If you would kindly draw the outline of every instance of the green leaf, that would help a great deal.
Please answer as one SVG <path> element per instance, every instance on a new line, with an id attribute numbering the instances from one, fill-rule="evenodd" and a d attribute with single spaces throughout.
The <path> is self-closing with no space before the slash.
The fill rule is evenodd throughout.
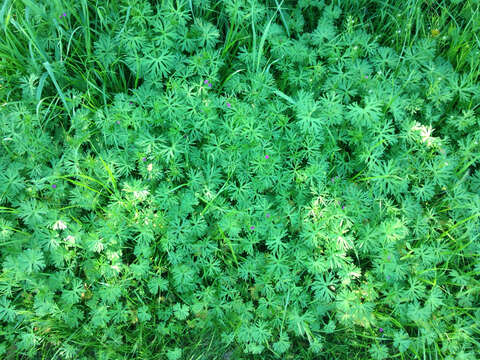
<path id="1" fill-rule="evenodd" d="M 407 333 L 403 331 L 397 331 L 399 332 L 395 332 L 393 345 L 402 353 L 404 353 L 410 346 L 412 342 Z"/>
<path id="2" fill-rule="evenodd" d="M 377 360 L 381 360 L 386 359 L 389 357 L 388 349 L 385 345 L 373 344 L 371 348 L 370 347 L 369 352 L 373 359 Z"/>
<path id="3" fill-rule="evenodd" d="M 189 313 L 189 308 L 187 305 L 183 304 L 176 303 L 173 307 L 175 317 L 180 320 L 184 320 L 188 317 Z"/>
<path id="4" fill-rule="evenodd" d="M 11 301 L 9 300 L 4 296 L 0 297 L 0 320 L 4 320 L 9 322 L 13 322 L 17 315 L 14 306 L 11 306 Z"/>
<path id="5" fill-rule="evenodd" d="M 46 266 L 43 253 L 41 250 L 28 249 L 23 252 L 21 259 L 22 258 L 21 264 L 26 274 L 30 274 L 34 272 L 37 272 L 41 270 Z"/>
<path id="6" fill-rule="evenodd" d="M 182 355 L 182 351 L 179 347 L 172 349 L 167 351 L 167 356 L 168 360 L 178 360 L 180 359 Z"/>
<path id="7" fill-rule="evenodd" d="M 141 307 L 140 307 L 137 312 L 137 316 L 140 321 L 143 322 L 149 321 L 152 317 L 149 312 L 149 310 L 147 306 L 145 305 Z"/>
<path id="8" fill-rule="evenodd" d="M 290 347 L 291 345 L 288 335 L 284 333 L 283 332 L 280 336 L 279 340 L 277 342 L 273 343 L 273 348 L 277 353 L 282 354 L 286 352 Z"/>
<path id="9" fill-rule="evenodd" d="M 168 280 L 164 279 L 160 277 L 153 277 L 148 283 L 148 288 L 152 295 L 157 295 L 159 291 L 166 291 L 168 288 Z"/>

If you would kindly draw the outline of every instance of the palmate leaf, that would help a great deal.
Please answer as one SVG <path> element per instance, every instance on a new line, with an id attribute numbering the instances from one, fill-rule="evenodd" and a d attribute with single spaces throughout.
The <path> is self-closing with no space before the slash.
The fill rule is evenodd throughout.
<path id="1" fill-rule="evenodd" d="M 37 272 L 41 270 L 45 267 L 45 263 L 44 256 L 42 251 L 37 249 L 29 249 L 25 250 L 21 256 L 21 260 L 20 262 L 22 267 L 26 274 L 30 274 L 34 272 Z"/>
<path id="2" fill-rule="evenodd" d="M 471 82 L 467 74 L 461 74 L 453 73 L 453 79 L 447 79 L 450 80 L 450 88 L 454 95 L 458 97 L 458 98 L 461 103 L 465 103 L 469 101 L 472 96 L 480 96 L 480 87 Z"/>
<path id="3" fill-rule="evenodd" d="M 168 49 L 174 47 L 175 41 L 179 41 L 177 32 L 176 34 L 176 28 L 168 20 L 158 17 L 153 24 L 152 39 L 157 47 L 164 48 Z"/>
<path id="4" fill-rule="evenodd" d="M 288 245 L 287 242 L 283 241 L 283 238 L 287 236 L 287 233 L 285 229 L 276 229 L 272 231 L 272 233 L 268 235 L 268 237 L 266 241 L 267 248 L 271 251 L 276 254 L 283 251 L 283 250 L 287 249 Z"/>
<path id="5" fill-rule="evenodd" d="M 35 335 L 32 333 L 28 332 L 22 332 L 20 335 L 20 340 L 17 344 L 18 348 L 24 350 L 29 350 L 33 348 L 34 347 L 35 339 Z"/>
<path id="6" fill-rule="evenodd" d="M 344 106 L 341 101 L 341 97 L 334 92 L 330 92 L 320 98 L 320 114 L 319 116 L 322 121 L 330 125 L 337 125 L 341 123 L 344 117 Z"/>
<path id="7" fill-rule="evenodd" d="M 271 330 L 269 329 L 269 325 L 264 321 L 258 319 L 254 327 L 254 341 L 260 344 L 266 342 L 270 339 L 271 335 Z"/>
<path id="8" fill-rule="evenodd" d="M 168 359 L 169 360 L 177 360 L 181 359 L 182 353 L 182 349 L 178 348 L 173 349 L 169 350 L 168 350 L 166 354 Z"/>
<path id="9" fill-rule="evenodd" d="M 449 184 L 451 179 L 453 175 L 453 171 L 456 165 L 456 160 L 442 155 L 436 156 L 434 160 L 427 163 L 427 167 L 431 175 L 432 182 L 436 184 L 441 186 L 445 186 Z"/>
<path id="10" fill-rule="evenodd" d="M 341 268 L 346 265 L 346 264 L 350 259 L 346 257 L 346 253 L 343 249 L 339 249 L 337 244 L 329 243 L 325 252 L 326 260 L 329 269 L 334 269 Z"/>
<path id="11" fill-rule="evenodd" d="M 117 41 L 110 36 L 105 34 L 101 34 L 99 39 L 94 43 L 95 53 L 98 59 L 102 59 L 103 60 L 99 63 L 107 67 L 110 65 L 118 58 L 117 47 Z"/>
<path id="12" fill-rule="evenodd" d="M 213 49 L 218 41 L 219 35 L 220 35 L 218 30 L 215 26 L 210 23 L 200 19 L 197 19 L 191 29 L 189 36 L 195 39 L 196 45 L 200 48 L 204 48 L 208 50 Z"/>
<path id="13" fill-rule="evenodd" d="M 372 176 L 366 179 L 370 180 L 374 186 L 380 194 L 385 194 L 398 195 L 403 193 L 407 190 L 408 186 L 408 182 L 403 176 L 403 171 L 399 166 L 397 161 L 393 160 L 387 160 L 389 161 L 378 162 L 373 165 L 372 170 Z"/>
<path id="14" fill-rule="evenodd" d="M 317 277 L 312 286 L 312 289 L 315 293 L 316 298 L 323 302 L 328 302 L 335 297 L 335 292 L 333 291 L 337 285 L 337 281 L 336 281 L 331 273 L 326 273 L 319 276 L 315 276 Z"/>
<path id="15" fill-rule="evenodd" d="M 426 289 L 425 285 L 419 280 L 411 277 L 408 280 L 409 287 L 405 290 L 405 295 L 408 300 L 417 300 L 425 297 L 426 295 Z"/>
<path id="16" fill-rule="evenodd" d="M 109 305 L 113 304 L 118 301 L 122 293 L 122 290 L 121 286 L 114 284 L 106 284 L 100 289 L 99 293 L 101 298 L 105 304 L 109 304 Z"/>
<path id="17" fill-rule="evenodd" d="M 35 296 L 34 305 L 35 314 L 41 317 L 56 313 L 60 313 L 59 308 L 55 302 L 53 300 L 53 296 L 50 294 L 46 295 L 42 294 L 37 294 L 39 295 Z"/>
<path id="18" fill-rule="evenodd" d="M 171 274 L 173 275 L 174 284 L 179 292 L 185 292 L 195 288 L 198 277 L 197 276 L 197 268 L 190 265 L 184 264 L 173 266 Z"/>
<path id="19" fill-rule="evenodd" d="M 147 67 L 149 76 L 155 79 L 160 77 L 167 77 L 173 68 L 175 63 L 175 56 L 166 49 L 164 48 L 160 48 L 148 47 L 145 56 L 145 63 Z"/>
<path id="20" fill-rule="evenodd" d="M 70 328 L 74 328 L 78 326 L 79 322 L 79 321 L 84 319 L 84 314 L 82 310 L 76 307 L 70 307 L 72 308 L 67 308 L 66 311 L 62 312 L 62 318 L 65 322 Z"/>
<path id="21" fill-rule="evenodd" d="M 125 27 L 122 32 L 118 33 L 118 39 L 120 39 L 120 43 L 122 47 L 124 47 L 127 53 L 136 53 L 141 49 L 143 44 L 145 44 L 146 40 L 146 31 L 144 30 L 135 29 L 134 27 Z"/>
<path id="22" fill-rule="evenodd" d="M 91 320 L 91 324 L 96 328 L 97 327 L 105 327 L 110 319 L 111 315 L 110 315 L 106 306 L 102 305 L 98 306 L 96 306 L 94 310 L 91 312 L 93 312 L 93 316 Z"/>
<path id="23" fill-rule="evenodd" d="M 311 324 L 315 322 L 315 317 L 313 312 L 309 311 L 303 312 L 296 308 L 288 315 L 288 321 L 289 329 L 293 332 L 298 336 L 306 336 L 309 330 Z"/>
<path id="24" fill-rule="evenodd" d="M 317 28 L 313 31 L 312 36 L 312 43 L 317 46 L 322 46 L 325 40 L 331 40 L 336 34 L 336 29 L 332 19 L 327 17 L 323 17 L 319 20 Z"/>
<path id="25" fill-rule="evenodd" d="M 444 304 L 443 298 L 444 298 L 443 294 L 441 290 L 438 286 L 437 286 L 432 289 L 432 290 L 425 303 L 426 304 L 424 305 L 429 307 L 431 311 L 435 311 L 438 308 Z"/>
<path id="26" fill-rule="evenodd" d="M 18 214 L 20 218 L 22 218 L 25 223 L 33 227 L 43 222 L 48 212 L 48 209 L 45 203 L 37 201 L 36 199 L 32 199 L 21 203 L 19 207 L 19 210 Z"/>
<path id="27" fill-rule="evenodd" d="M 3 320 L 11 322 L 15 320 L 16 314 L 15 307 L 11 305 L 11 301 L 9 300 L 4 296 L 0 297 L 0 320 Z"/>
<path id="28" fill-rule="evenodd" d="M 180 320 L 184 320 L 188 317 L 189 313 L 189 308 L 186 304 L 182 304 L 176 303 L 173 307 L 174 314 L 176 318 Z"/>
<path id="29" fill-rule="evenodd" d="M 156 101 L 155 100 L 154 107 L 155 112 L 161 114 L 163 119 L 164 117 L 170 121 L 174 120 L 182 116 L 186 112 L 186 107 L 183 103 L 183 98 L 179 95 L 177 91 L 168 91 Z"/>
<path id="30" fill-rule="evenodd" d="M 297 358 L 362 358 L 376 359 L 473 357 L 472 323 L 480 317 L 480 311 L 475 312 L 475 278 L 480 269 L 476 263 L 480 176 L 471 176 L 478 164 L 478 88 L 470 71 L 456 72 L 476 65 L 475 50 L 450 45 L 450 56 L 459 48 L 457 69 L 441 57 L 466 21 L 454 21 L 441 37 L 420 42 L 408 32 L 408 19 L 388 5 L 395 18 L 378 16 L 385 4 L 357 11 L 347 4 L 312 0 L 288 1 L 255 0 L 241 1 L 186 0 L 152 2 L 147 0 L 109 1 L 96 10 L 81 0 L 77 13 L 60 18 L 53 13 L 51 23 L 25 0 L 13 7 L 0 6 L 0 18 L 32 20 L 16 23 L 18 32 L 5 32 L 15 51 L 5 61 L 7 75 L 0 79 L 0 113 L 0 169 L 0 258 L 0 326 L 6 333 L 0 359 L 12 342 L 21 344 L 26 356 L 44 350 L 45 336 L 59 357 L 90 356 L 94 358 L 159 357 L 171 360 L 195 357 L 197 351 L 206 358 Z M 28 54 L 29 44 L 34 55 L 38 45 L 49 59 L 65 59 L 54 74 L 62 88 L 68 88 L 72 79 L 81 86 L 70 95 L 76 115 L 69 121 L 47 75 L 21 67 L 14 54 Z M 104 182 L 109 179 L 123 186 L 120 197 L 96 187 L 103 194 L 66 182 L 53 189 L 48 181 L 55 176 L 93 174 Z M 65 52 L 87 60 L 79 68 L 70 56 L 63 56 L 49 30 L 65 29 Z M 66 230 L 53 230 L 50 226 L 61 217 L 69 220 Z M 97 160 L 99 154 L 112 166 L 110 177 Z M 54 98 L 42 99 L 47 87 L 52 86 Z M 454 18 L 462 14 L 453 6 L 445 5 Z M 84 35 L 67 42 L 75 28 Z M 117 67 L 95 72 L 94 64 Z M 387 33 L 397 20 L 402 29 Z"/>
<path id="31" fill-rule="evenodd" d="M 357 103 L 347 106 L 348 112 L 346 113 L 346 117 L 353 125 L 357 127 L 361 127 L 372 128 L 376 126 L 379 119 L 381 115 L 381 103 L 372 97 L 365 98 L 365 103 L 364 108 Z"/>
<path id="32" fill-rule="evenodd" d="M 311 131 L 318 134 L 321 128 L 321 123 L 318 112 L 320 108 L 320 104 L 313 99 L 313 93 L 309 93 L 301 89 L 297 95 L 296 104 L 296 112 L 298 120 L 298 125 L 302 132 L 309 132 Z"/>
<path id="33" fill-rule="evenodd" d="M 150 292 L 154 295 L 156 296 L 159 291 L 166 291 L 168 288 L 168 280 L 164 279 L 160 277 L 153 277 L 148 283 L 148 288 Z"/>
<path id="34" fill-rule="evenodd" d="M 65 304 L 69 305 L 73 305 L 79 302 L 80 298 L 80 296 L 75 293 L 77 292 L 70 290 L 64 290 L 62 294 L 61 299 Z"/>
<path id="35" fill-rule="evenodd" d="M 12 164 L 4 171 L 0 172 L 0 204 L 5 196 L 6 200 L 12 201 L 18 193 L 26 187 L 25 180 L 20 174 L 18 165 Z"/>
<path id="36" fill-rule="evenodd" d="M 256 343 L 247 343 L 245 346 L 245 352 L 250 353 L 255 355 L 257 354 L 261 354 L 264 349 L 264 345 L 263 345 Z"/>
<path id="37" fill-rule="evenodd" d="M 282 354 L 284 353 L 290 348 L 291 344 L 288 336 L 286 333 L 282 333 L 280 336 L 278 341 L 274 343 L 273 344 L 273 348 L 277 353 Z"/>
<path id="38" fill-rule="evenodd" d="M 142 322 L 144 322 L 149 321 L 152 317 L 147 306 L 145 305 L 141 307 L 140 307 L 137 312 L 138 319 Z"/>
<path id="39" fill-rule="evenodd" d="M 147 275 L 150 267 L 148 260 L 146 260 L 142 259 L 138 264 L 134 264 L 130 265 L 130 269 L 133 275 L 136 279 L 141 279 Z"/>
<path id="40" fill-rule="evenodd" d="M 338 319 L 342 324 L 347 325 L 353 322 L 363 327 L 367 327 L 371 325 L 375 319 L 373 313 L 374 303 L 368 302 L 363 303 L 358 295 L 348 290 L 343 290 L 338 293 L 336 300 L 336 305 L 337 311 L 336 315 Z"/>
<path id="41" fill-rule="evenodd" d="M 409 335 L 404 331 L 396 331 L 394 335 L 394 340 L 393 345 L 402 353 L 404 353 L 409 347 L 413 340 L 409 339 Z"/>
<path id="42" fill-rule="evenodd" d="M 372 357 L 372 359 L 376 360 L 380 360 L 387 359 L 389 356 L 388 350 L 387 346 L 374 344 L 369 350 L 369 352 Z"/>
<path id="43" fill-rule="evenodd" d="M 430 201 L 435 194 L 435 191 L 434 184 L 427 180 L 423 185 L 415 185 L 412 189 L 413 192 L 419 200 L 424 201 Z"/>

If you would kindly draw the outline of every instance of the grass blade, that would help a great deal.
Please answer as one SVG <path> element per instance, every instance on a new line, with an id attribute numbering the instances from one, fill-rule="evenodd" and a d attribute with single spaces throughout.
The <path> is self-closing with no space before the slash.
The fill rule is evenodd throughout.
<path id="1" fill-rule="evenodd" d="M 110 168 L 104 161 L 101 157 L 99 157 L 109 176 L 111 182 L 113 186 L 115 191 L 117 191 L 117 188 L 116 181 Z"/>
<path id="2" fill-rule="evenodd" d="M 257 54 L 257 58 L 256 71 L 258 72 L 260 64 L 260 59 L 263 53 L 263 49 L 271 24 L 277 13 L 279 9 L 277 6 L 277 9 L 274 14 L 269 21 L 264 31 L 260 40 L 259 48 Z M 280 5 L 280 7 L 282 3 L 283 5 L 283 0 L 282 1 L 282 2 Z"/>
<path id="3" fill-rule="evenodd" d="M 280 14 L 281 20 L 286 30 L 287 34 L 287 35 L 290 39 L 290 35 L 288 26 L 283 14 L 281 7 L 281 4 L 279 5 L 277 0 L 275 0 L 275 2 L 277 6 L 277 8 Z"/>
<path id="4" fill-rule="evenodd" d="M 71 116 L 70 110 L 68 104 L 64 95 L 60 87 L 59 86 L 54 74 L 53 70 L 49 62 L 48 62 L 43 63 L 43 64 L 47 71 L 64 105 L 69 115 Z"/>

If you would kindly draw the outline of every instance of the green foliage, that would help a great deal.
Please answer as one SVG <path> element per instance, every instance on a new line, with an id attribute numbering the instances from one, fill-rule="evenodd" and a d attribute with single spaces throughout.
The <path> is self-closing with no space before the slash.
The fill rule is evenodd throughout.
<path id="1" fill-rule="evenodd" d="M 348 359 L 478 359 L 480 219 L 479 44 L 475 36 L 480 18 L 479 1 L 423 2 L 363 1 L 166 1 L 124 0 L 105 2 L 59 1 L 5 1 L 0 11 L 0 273 L 0 357 L 30 359 Z"/>

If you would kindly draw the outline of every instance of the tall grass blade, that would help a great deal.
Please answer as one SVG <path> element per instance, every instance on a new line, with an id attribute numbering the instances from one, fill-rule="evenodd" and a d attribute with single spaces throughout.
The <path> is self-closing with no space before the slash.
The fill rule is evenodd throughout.
<path id="1" fill-rule="evenodd" d="M 52 68 L 49 62 L 48 62 L 43 63 L 43 64 L 47 71 L 63 103 L 68 114 L 71 116 L 71 114 L 69 106 L 66 100 L 65 96 L 58 83 L 56 79 Z"/>

